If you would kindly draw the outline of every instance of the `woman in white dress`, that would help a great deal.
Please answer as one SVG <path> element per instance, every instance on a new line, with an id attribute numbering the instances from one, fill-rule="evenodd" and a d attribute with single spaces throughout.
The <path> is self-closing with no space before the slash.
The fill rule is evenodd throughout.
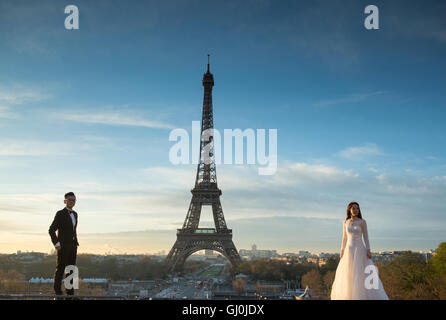
<path id="1" fill-rule="evenodd" d="M 331 300 L 387 300 L 389 299 L 377 274 L 377 269 L 372 262 L 366 221 L 362 219 L 361 211 L 357 202 L 351 202 L 347 208 L 347 217 L 343 224 L 343 236 L 340 256 L 341 258 L 336 271 L 331 293 Z M 364 237 L 365 246 L 361 238 Z"/>

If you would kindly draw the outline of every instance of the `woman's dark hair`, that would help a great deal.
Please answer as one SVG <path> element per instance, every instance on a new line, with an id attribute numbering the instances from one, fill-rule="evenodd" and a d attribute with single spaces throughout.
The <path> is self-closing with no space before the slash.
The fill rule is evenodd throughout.
<path id="1" fill-rule="evenodd" d="M 347 213 L 346 211 L 347 215 L 346 220 L 350 219 L 351 217 L 351 208 L 355 203 L 358 206 L 359 212 L 358 216 L 361 220 L 362 218 L 360 207 L 358 203 L 356 202 L 350 202 L 347 207 Z"/>
<path id="2" fill-rule="evenodd" d="M 73 192 L 69 192 L 65 194 L 64 198 L 66 199 L 70 196 L 74 196 L 75 198 L 75 194 Z"/>

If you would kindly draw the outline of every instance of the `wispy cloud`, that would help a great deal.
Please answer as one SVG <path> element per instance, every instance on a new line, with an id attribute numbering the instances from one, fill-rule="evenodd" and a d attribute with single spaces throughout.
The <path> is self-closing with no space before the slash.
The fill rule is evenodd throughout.
<path id="1" fill-rule="evenodd" d="M 223 166 L 218 169 L 219 175 L 218 181 L 220 185 L 224 185 L 226 190 L 261 190 L 272 188 L 278 188 L 303 185 L 312 186 L 341 183 L 359 177 L 359 175 L 351 170 L 344 170 L 334 166 L 318 164 L 313 164 L 301 162 L 291 162 L 282 164 L 278 169 L 276 175 L 262 177 L 260 178 L 253 167 L 241 166 Z M 171 188 L 180 189 L 189 188 L 194 184 L 196 165 L 188 167 L 188 169 L 171 167 L 151 167 L 142 170 L 144 177 L 152 181 L 156 181 L 158 188 Z"/>
<path id="2" fill-rule="evenodd" d="M 358 177 L 360 175 L 350 170 L 344 170 L 337 167 L 328 165 L 312 164 L 302 162 L 298 163 L 291 163 L 286 166 L 283 166 L 278 169 L 278 173 L 274 177 L 274 183 L 281 186 L 292 185 L 326 185 L 336 183 L 341 183 Z"/>
<path id="3" fill-rule="evenodd" d="M 98 113 L 85 112 L 81 113 L 54 113 L 51 115 L 55 118 L 70 121 L 88 124 L 100 124 L 104 125 L 125 126 L 131 126 L 153 128 L 167 129 L 171 129 L 175 128 L 175 126 L 158 121 L 154 120 L 148 120 L 144 119 L 138 115 L 125 114 L 121 112 L 114 111 L 106 112 Z"/>
<path id="4" fill-rule="evenodd" d="M 384 190 L 390 194 L 394 194 L 408 196 L 421 196 L 425 195 L 442 197 L 446 191 L 446 181 L 445 177 L 438 176 L 430 177 L 419 176 L 422 172 L 416 172 L 407 169 L 405 170 L 410 176 L 397 176 L 386 173 L 382 173 L 376 176 L 377 181 L 384 189 Z"/>
<path id="5" fill-rule="evenodd" d="M 41 101 L 49 98 L 51 96 L 42 89 L 28 86 L 21 84 L 15 83 L 11 85 L 0 85 L 0 103 L 11 105 L 16 105 L 31 102 Z"/>
<path id="6" fill-rule="evenodd" d="M 353 103 L 365 101 L 372 97 L 380 95 L 381 95 L 387 92 L 384 91 L 375 91 L 377 92 L 351 94 L 340 98 L 324 100 L 314 103 L 313 106 L 317 107 L 321 107 L 333 105 L 337 105 L 349 103 Z"/>
<path id="7" fill-rule="evenodd" d="M 12 112 L 10 107 L 6 106 L 0 105 L 0 118 L 10 119 L 14 119 L 18 117 L 14 112 Z"/>
<path id="8" fill-rule="evenodd" d="M 4 85 L 0 84 L 0 118 L 7 119 L 15 119 L 19 118 L 19 114 L 14 110 L 14 106 L 37 102 L 50 98 L 50 95 L 40 88 L 25 85 L 17 83 L 14 83 L 9 85 Z"/>
<path id="9" fill-rule="evenodd" d="M 360 159 L 364 157 L 365 156 L 373 156 L 380 155 L 383 153 L 381 149 L 374 143 L 366 143 L 360 146 L 350 147 L 349 147 L 339 152 L 339 156 L 343 157 L 343 158 L 352 160 L 355 159 Z"/>
<path id="10" fill-rule="evenodd" d="M 59 155 L 63 154 L 68 155 L 73 154 L 73 150 L 87 150 L 91 148 L 87 143 L 77 143 L 57 142 L 34 140 L 6 139 L 0 139 L 0 156 L 36 156 Z"/>
<path id="11" fill-rule="evenodd" d="M 415 43 L 418 40 L 415 38 L 424 38 L 442 43 L 446 42 L 446 26 L 444 18 L 441 14 L 446 11 L 446 4 L 442 1 L 432 1 L 429 6 L 426 6 L 422 3 L 405 8 L 403 15 L 396 14 L 385 24 L 393 34 L 394 32 L 398 37 L 405 36 Z M 394 1 L 385 5 L 388 5 L 387 10 L 394 12 L 400 8 L 400 2 Z M 410 20 L 410 24 L 406 22 Z"/>

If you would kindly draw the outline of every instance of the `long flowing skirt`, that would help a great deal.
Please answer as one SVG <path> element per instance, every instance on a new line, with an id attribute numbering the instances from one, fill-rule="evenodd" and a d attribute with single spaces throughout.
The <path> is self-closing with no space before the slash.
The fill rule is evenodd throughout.
<path id="1" fill-rule="evenodd" d="M 377 268 L 373 265 L 373 261 L 367 257 L 366 248 L 362 245 L 350 244 L 345 247 L 344 254 L 339 263 L 335 275 L 335 279 L 332 286 L 331 297 L 332 300 L 388 300 L 388 297 L 379 278 Z"/>

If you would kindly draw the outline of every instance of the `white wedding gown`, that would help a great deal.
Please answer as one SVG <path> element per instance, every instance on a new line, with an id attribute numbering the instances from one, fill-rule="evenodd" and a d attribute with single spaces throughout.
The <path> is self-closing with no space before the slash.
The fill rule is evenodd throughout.
<path id="1" fill-rule="evenodd" d="M 367 257 L 367 251 L 370 247 L 368 237 L 367 226 L 365 220 L 360 219 L 355 221 L 344 221 L 342 246 L 341 251 L 344 250 L 344 254 L 339 263 L 335 274 L 335 278 L 332 286 L 331 297 L 332 300 L 387 300 L 389 299 L 384 289 L 381 281 L 376 272 L 376 277 L 371 281 L 372 275 L 378 268 L 374 268 L 373 261 Z M 365 247 L 362 240 L 364 235 Z M 365 269 L 369 265 L 371 270 Z"/>

